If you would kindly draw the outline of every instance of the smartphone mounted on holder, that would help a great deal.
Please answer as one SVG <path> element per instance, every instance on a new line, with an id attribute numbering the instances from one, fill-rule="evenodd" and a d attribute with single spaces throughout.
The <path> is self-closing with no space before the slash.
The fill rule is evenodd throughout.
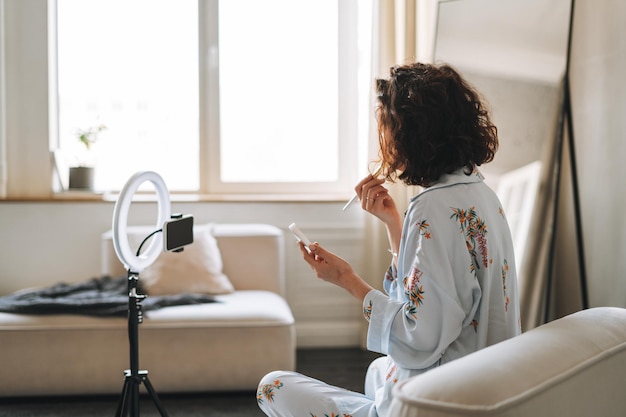
<path id="1" fill-rule="evenodd" d="M 193 225 L 194 223 L 192 215 L 172 214 L 171 219 L 166 221 L 163 225 L 163 250 L 169 252 L 180 252 L 184 250 L 184 246 L 193 243 Z"/>

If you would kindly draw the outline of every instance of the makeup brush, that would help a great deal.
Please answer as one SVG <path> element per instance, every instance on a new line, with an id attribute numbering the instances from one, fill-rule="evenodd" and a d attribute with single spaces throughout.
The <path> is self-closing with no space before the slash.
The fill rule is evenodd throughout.
<path id="1" fill-rule="evenodd" d="M 356 193 L 344 206 L 342 209 L 344 211 L 351 206 L 354 202 L 358 200 L 358 196 Z M 379 176 L 382 172 L 382 165 L 378 165 L 376 169 L 371 175 L 375 178 Z"/>

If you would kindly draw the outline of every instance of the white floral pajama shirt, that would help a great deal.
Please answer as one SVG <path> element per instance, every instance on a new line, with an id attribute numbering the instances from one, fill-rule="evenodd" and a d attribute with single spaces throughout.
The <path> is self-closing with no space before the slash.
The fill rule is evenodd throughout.
<path id="1" fill-rule="evenodd" d="M 367 372 L 364 394 L 348 391 L 294 372 L 275 371 L 265 376 L 260 383 L 257 395 L 259 406 L 268 416 L 277 417 L 386 417 L 395 383 L 521 333 L 520 318 L 512 238 L 501 205 L 494 192 L 485 184 L 477 169 L 469 175 L 460 170 L 444 177 L 412 199 L 405 216 L 397 266 L 391 265 L 384 279 L 384 291 L 372 290 L 365 296 L 363 307 L 368 324 L 367 349 L 387 355 L 373 361 Z"/>

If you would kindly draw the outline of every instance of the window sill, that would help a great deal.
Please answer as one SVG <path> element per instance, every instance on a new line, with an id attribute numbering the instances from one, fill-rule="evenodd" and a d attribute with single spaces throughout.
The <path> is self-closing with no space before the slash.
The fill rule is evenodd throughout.
<path id="1" fill-rule="evenodd" d="M 224 202 L 267 203 L 345 203 L 353 196 L 346 194 L 209 194 L 187 193 L 170 193 L 170 201 L 175 202 Z M 0 201 L 13 202 L 116 202 L 120 194 L 116 192 L 64 191 L 66 192 L 55 193 L 48 197 L 10 197 Z M 152 202 L 156 201 L 156 195 L 153 193 L 143 193 L 137 192 L 133 198 L 133 202 Z"/>

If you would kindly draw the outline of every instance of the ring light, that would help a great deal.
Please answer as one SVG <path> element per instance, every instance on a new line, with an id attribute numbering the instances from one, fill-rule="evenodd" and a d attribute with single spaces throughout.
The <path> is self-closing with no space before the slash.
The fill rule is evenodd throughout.
<path id="1" fill-rule="evenodd" d="M 154 172 L 150 171 L 141 171 L 133 175 L 124 186 L 116 203 L 113 214 L 112 235 L 114 249 L 118 258 L 128 271 L 139 273 L 150 265 L 155 261 L 162 249 L 162 234 L 157 234 L 142 255 L 138 256 L 131 250 L 127 234 L 127 225 L 129 208 L 133 197 L 140 185 L 147 181 L 151 182 L 155 188 L 158 200 L 158 217 L 155 230 L 161 229 L 163 225 L 170 217 L 171 211 L 169 194 L 166 186 L 161 176 Z"/>

